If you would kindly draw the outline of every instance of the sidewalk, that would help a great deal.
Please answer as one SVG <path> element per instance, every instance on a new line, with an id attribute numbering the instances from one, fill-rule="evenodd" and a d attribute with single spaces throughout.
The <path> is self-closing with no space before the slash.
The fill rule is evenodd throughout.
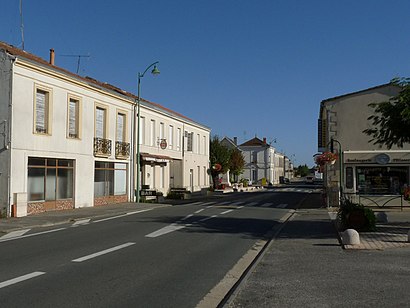
<path id="1" fill-rule="evenodd" d="M 359 232 L 360 238 L 360 245 L 342 245 L 344 249 L 376 250 L 381 250 L 393 248 L 410 247 L 410 242 L 408 242 L 408 238 L 410 230 L 410 207 L 406 207 L 401 210 L 397 208 L 372 208 L 379 221 L 376 224 L 376 231 L 372 232 Z M 335 218 L 334 212 L 328 212 L 333 221 Z M 339 233 L 339 238 L 341 238 L 341 233 Z"/>
<path id="2" fill-rule="evenodd" d="M 409 252 L 410 248 L 375 250 L 370 251 L 362 250 L 351 250 L 341 249 L 334 225 L 329 216 L 327 208 L 320 209 L 300 209 L 290 218 L 281 231 L 270 243 L 260 258 L 248 273 L 224 305 L 225 308 L 268 307 L 407 307 L 410 300 L 410 294 L 407 289 L 410 284 L 410 275 L 406 274 L 410 266 Z M 404 216 L 400 216 L 400 212 L 388 211 L 391 219 L 391 224 L 395 225 L 394 219 L 398 219 L 397 223 L 407 223 L 410 212 L 405 212 Z M 387 241 L 377 236 L 377 241 L 381 244 Z"/>

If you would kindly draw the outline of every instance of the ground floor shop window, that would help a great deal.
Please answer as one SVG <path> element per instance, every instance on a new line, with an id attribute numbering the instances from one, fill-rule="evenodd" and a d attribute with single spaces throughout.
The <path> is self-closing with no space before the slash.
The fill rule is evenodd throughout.
<path id="1" fill-rule="evenodd" d="M 357 179 L 357 189 L 359 193 L 366 194 L 400 194 L 401 190 L 405 184 L 408 184 L 408 167 L 356 167 Z"/>
<path id="2" fill-rule="evenodd" d="M 28 157 L 28 201 L 51 201 L 69 199 L 73 199 L 74 175 L 74 160 Z"/>
<path id="3" fill-rule="evenodd" d="M 127 164 L 122 163 L 100 162 L 95 162 L 94 192 L 94 196 L 97 197 L 117 195 L 125 195 L 127 192 L 126 186 L 127 172 Z"/>

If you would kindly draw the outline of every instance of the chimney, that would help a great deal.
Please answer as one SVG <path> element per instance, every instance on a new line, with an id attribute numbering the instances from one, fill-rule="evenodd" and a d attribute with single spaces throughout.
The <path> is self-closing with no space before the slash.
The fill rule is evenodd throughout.
<path id="1" fill-rule="evenodd" d="M 263 143 L 266 144 L 266 137 L 263 138 Z"/>
<path id="2" fill-rule="evenodd" d="M 50 58 L 49 63 L 52 65 L 54 65 L 55 59 L 55 53 L 53 48 L 51 49 L 50 50 Z"/>
<path id="3" fill-rule="evenodd" d="M 234 137 L 233 140 L 234 144 L 237 145 L 237 137 Z"/>

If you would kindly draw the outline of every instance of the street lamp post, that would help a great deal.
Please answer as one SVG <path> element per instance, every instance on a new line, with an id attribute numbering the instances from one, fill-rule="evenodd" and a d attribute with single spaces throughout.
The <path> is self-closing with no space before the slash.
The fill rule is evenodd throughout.
<path id="1" fill-rule="evenodd" d="M 327 145 L 328 148 L 330 143 L 330 152 L 334 153 L 334 144 L 332 143 L 336 142 L 339 146 L 339 195 L 340 193 L 339 201 L 340 203 L 340 199 L 343 195 L 343 152 L 341 143 L 338 140 L 331 138 L 330 142 Z"/>
<path id="2" fill-rule="evenodd" d="M 146 72 L 152 67 L 153 67 L 151 72 L 154 76 L 160 74 L 160 72 L 157 67 L 158 60 L 147 67 L 143 73 L 138 73 L 138 85 L 137 100 L 137 104 L 134 106 L 134 126 L 137 121 L 138 132 L 136 132 L 136 128 L 134 127 L 134 136 L 133 141 L 134 145 L 133 150 L 134 165 L 133 186 L 136 197 L 136 203 L 139 203 L 140 199 L 140 98 L 141 88 L 140 86 L 141 82 L 141 78 L 143 78 Z M 135 114 L 138 117 L 136 122 L 135 119 Z M 136 177 L 135 174 L 135 169 L 136 171 Z"/>

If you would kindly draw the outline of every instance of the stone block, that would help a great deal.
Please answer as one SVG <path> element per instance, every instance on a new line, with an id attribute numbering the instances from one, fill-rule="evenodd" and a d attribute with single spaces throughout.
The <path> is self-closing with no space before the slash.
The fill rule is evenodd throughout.
<path id="1" fill-rule="evenodd" d="M 342 243 L 345 245 L 360 245 L 360 238 L 359 234 L 356 230 L 352 229 L 348 229 L 343 232 L 342 233 Z"/>

